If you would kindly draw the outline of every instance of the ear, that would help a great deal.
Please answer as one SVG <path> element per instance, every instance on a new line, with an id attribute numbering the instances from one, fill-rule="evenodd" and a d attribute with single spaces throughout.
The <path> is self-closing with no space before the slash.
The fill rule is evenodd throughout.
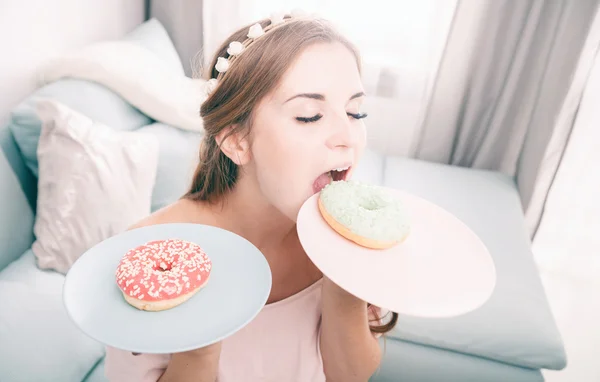
<path id="1" fill-rule="evenodd" d="M 239 166 L 242 166 L 248 163 L 250 159 L 250 146 L 244 130 L 237 125 L 232 125 L 226 128 L 225 128 L 218 133 L 215 138 L 217 144 L 225 155 L 229 157 L 233 162 Z"/>

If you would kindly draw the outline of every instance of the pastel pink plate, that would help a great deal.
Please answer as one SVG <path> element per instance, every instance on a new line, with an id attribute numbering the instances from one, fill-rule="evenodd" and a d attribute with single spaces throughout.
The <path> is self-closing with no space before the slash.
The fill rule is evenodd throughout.
<path id="1" fill-rule="evenodd" d="M 396 189 L 386 189 L 399 197 L 407 208 L 411 221 L 411 232 L 404 242 L 388 250 L 375 250 L 362 247 L 338 234 L 323 220 L 317 205 L 318 193 L 306 201 L 299 212 L 297 226 L 300 241 L 307 254 L 321 272 L 342 288 L 365 301 L 401 314 L 424 317 L 449 317 L 465 314 L 478 308 L 488 300 L 494 289 L 496 281 L 495 266 L 487 248 L 474 232 L 456 217 L 442 208 L 417 196 Z"/>

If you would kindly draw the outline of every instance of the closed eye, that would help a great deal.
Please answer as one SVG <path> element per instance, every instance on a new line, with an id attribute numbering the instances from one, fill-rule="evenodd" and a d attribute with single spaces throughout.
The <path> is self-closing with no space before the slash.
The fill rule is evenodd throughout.
<path id="1" fill-rule="evenodd" d="M 322 114 L 318 114 L 312 117 L 296 117 L 297 120 L 304 123 L 308 123 L 315 122 L 322 118 Z"/>
<path id="2" fill-rule="evenodd" d="M 369 115 L 366 113 L 361 113 L 355 114 L 351 113 L 347 113 L 347 115 L 351 116 L 353 118 L 358 120 L 361 119 L 365 118 Z"/>
<path id="3" fill-rule="evenodd" d="M 296 121 L 297 120 L 304 123 L 308 123 L 315 122 L 319 120 L 323 117 L 320 113 L 316 115 L 311 117 L 296 117 Z M 347 113 L 347 115 L 357 120 L 362 119 L 367 117 L 369 115 L 366 113 L 356 113 L 358 114 L 352 113 Z"/>

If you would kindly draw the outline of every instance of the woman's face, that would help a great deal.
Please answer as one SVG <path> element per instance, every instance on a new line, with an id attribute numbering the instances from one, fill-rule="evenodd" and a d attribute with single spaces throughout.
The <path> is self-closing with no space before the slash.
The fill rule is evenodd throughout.
<path id="1" fill-rule="evenodd" d="M 266 201 L 295 221 L 302 204 L 332 180 L 348 180 L 364 149 L 366 137 L 361 106 L 364 96 L 363 89 L 355 57 L 345 46 L 339 43 L 320 43 L 307 47 L 285 74 L 279 86 L 256 107 L 252 125 L 249 169 Z"/>

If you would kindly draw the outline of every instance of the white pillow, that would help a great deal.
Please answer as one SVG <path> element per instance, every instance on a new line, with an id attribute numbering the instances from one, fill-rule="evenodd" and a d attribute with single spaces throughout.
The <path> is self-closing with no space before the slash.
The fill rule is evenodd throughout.
<path id="1" fill-rule="evenodd" d="M 162 59 L 151 51 L 136 43 L 124 41 L 109 41 L 96 43 L 79 50 L 54 59 L 40 71 L 40 78 L 43 83 L 48 83 L 64 77 L 71 77 L 93 81 L 101 84 L 114 91 L 151 118 L 169 125 L 192 131 L 203 131 L 203 124 L 200 115 L 200 105 L 206 97 L 205 89 L 206 81 L 202 79 L 194 79 L 187 77 L 182 73 L 174 70 Z"/>
<path id="2" fill-rule="evenodd" d="M 37 151 L 39 167 L 37 210 L 34 232 L 36 239 L 32 246 L 39 268 L 50 269 L 65 274 L 73 263 L 88 249 L 103 240 L 123 231 L 150 213 L 152 191 L 156 176 L 159 147 L 158 139 L 151 134 L 118 131 L 96 122 L 56 101 L 44 100 L 38 103 L 37 112 L 42 122 L 42 129 Z"/>

